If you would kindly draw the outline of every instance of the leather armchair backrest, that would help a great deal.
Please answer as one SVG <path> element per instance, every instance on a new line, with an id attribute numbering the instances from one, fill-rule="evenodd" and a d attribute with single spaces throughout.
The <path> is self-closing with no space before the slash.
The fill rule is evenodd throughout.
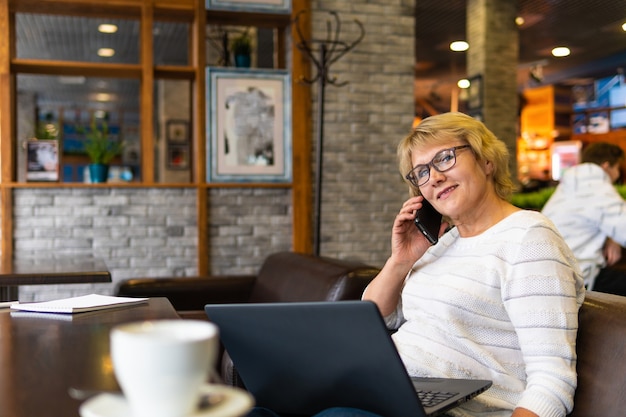
<path id="1" fill-rule="evenodd" d="M 612 416 L 622 416 L 626 414 L 626 297 L 589 291 L 586 296 L 585 301 L 579 312 L 579 328 L 576 348 L 577 352 L 577 362 L 578 384 L 575 396 L 574 407 L 571 417 Z"/>
<path id="2" fill-rule="evenodd" d="M 363 291 L 367 285 L 380 270 L 363 264 L 359 262 L 339 260 L 290 252 L 280 252 L 268 256 L 261 268 L 249 300 L 251 302 L 285 302 L 308 301 L 333 301 L 353 299 L 360 299 Z"/>

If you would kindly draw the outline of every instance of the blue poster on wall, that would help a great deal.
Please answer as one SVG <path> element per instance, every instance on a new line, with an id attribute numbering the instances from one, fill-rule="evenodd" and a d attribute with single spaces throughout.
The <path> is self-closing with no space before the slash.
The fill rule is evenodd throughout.
<path id="1" fill-rule="evenodd" d="M 76 124 L 70 124 L 64 123 L 62 127 L 62 142 L 63 144 L 62 149 L 64 154 L 83 155 L 85 154 L 85 149 L 86 133 L 90 131 L 90 126 L 83 126 Z M 108 125 L 109 137 L 113 140 L 118 139 L 120 134 L 120 127 L 117 125 Z"/>

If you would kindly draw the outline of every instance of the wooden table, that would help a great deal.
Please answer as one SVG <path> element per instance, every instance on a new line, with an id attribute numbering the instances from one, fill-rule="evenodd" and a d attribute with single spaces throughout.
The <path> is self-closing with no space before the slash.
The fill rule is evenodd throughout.
<path id="1" fill-rule="evenodd" d="M 94 258 L 75 257 L 77 258 L 31 259 L 14 260 L 11 265 L 0 265 L 0 301 L 9 301 L 17 299 L 17 287 L 21 285 L 41 285 L 87 283 L 102 283 L 111 282 L 111 275 L 103 261 Z"/>
<path id="2" fill-rule="evenodd" d="M 120 323 L 150 319 L 173 319 L 179 316 L 166 298 L 151 298 L 148 303 L 124 308 L 76 314 L 65 319 L 49 318 L 42 314 L 28 317 L 17 317 L 6 309 L 0 310 L 0 417 L 27 417 L 50 416 L 77 417 L 82 401 L 69 396 L 73 389 L 88 390 L 119 390 L 112 368 L 109 344 L 109 332 L 113 326 Z"/>

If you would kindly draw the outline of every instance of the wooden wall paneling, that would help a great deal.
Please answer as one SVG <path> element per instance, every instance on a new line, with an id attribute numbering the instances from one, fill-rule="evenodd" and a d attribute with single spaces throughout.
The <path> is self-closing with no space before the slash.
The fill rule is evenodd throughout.
<path id="1" fill-rule="evenodd" d="M 15 134 L 15 124 L 13 116 L 15 107 L 15 77 L 11 75 L 10 64 L 11 58 L 15 56 L 15 48 L 14 35 L 15 35 L 13 14 L 9 11 L 9 0 L 0 0 L 0 200 L 0 230 L 1 234 L 0 247 L 0 264 L 4 269 L 10 265 L 13 254 L 13 230 L 12 189 L 5 186 L 14 180 L 14 151 L 13 138 Z"/>
<path id="2" fill-rule="evenodd" d="M 139 78 L 143 72 L 140 64 L 118 64 L 96 63 L 69 61 L 52 61 L 28 59 L 20 59 L 16 58 L 12 59 L 11 66 L 13 73 L 23 73 L 49 75 L 61 75 L 76 76 L 80 75 L 92 77 L 102 77 Z"/>
<path id="3" fill-rule="evenodd" d="M 208 275 L 209 271 L 208 246 L 208 210 L 207 205 L 208 201 L 208 189 L 198 186 L 206 182 L 206 93 L 205 67 L 206 57 L 205 49 L 206 17 L 205 4 L 204 0 L 196 0 L 196 10 L 194 22 L 191 26 L 192 34 L 191 50 L 192 64 L 195 70 L 195 79 L 193 85 L 192 103 L 193 137 L 192 145 L 194 158 L 193 165 L 193 181 L 198 185 L 196 189 L 198 239 L 197 243 L 198 275 Z"/>
<path id="4" fill-rule="evenodd" d="M 154 94 L 154 77 L 153 68 L 154 64 L 153 43 L 153 8 L 151 2 L 145 1 L 142 7 L 142 16 L 140 26 L 140 60 L 142 69 L 140 103 L 141 160 L 141 181 L 147 185 L 154 184 L 155 173 L 154 130 L 154 116 L 153 112 Z"/>
<path id="5" fill-rule="evenodd" d="M 13 256 L 13 223 L 12 219 L 13 205 L 13 189 L 6 187 L 2 187 L 0 193 L 0 210 L 2 210 L 2 221 L 0 225 L 2 233 L 2 239 L 0 247 L 1 252 L 0 255 L 0 264 L 6 273 L 8 268 L 11 268 Z"/>
<path id="6" fill-rule="evenodd" d="M 0 152 L 1 156 L 0 163 L 0 183 L 7 183 L 13 180 L 14 161 L 12 140 L 15 130 L 15 126 L 12 115 L 14 107 L 15 77 L 11 75 L 11 69 L 10 65 L 11 59 L 15 55 L 13 15 L 9 10 L 9 0 L 0 0 Z"/>
<path id="7" fill-rule="evenodd" d="M 292 107 L 293 179 L 292 195 L 293 215 L 293 248 L 295 252 L 309 253 L 313 252 L 312 235 L 312 170 L 311 163 L 312 141 L 311 100 L 311 85 L 301 82 L 302 78 L 310 79 L 311 73 L 311 60 L 297 48 L 298 35 L 293 24 L 291 28 L 292 46 Z M 311 32 L 310 0 L 292 0 L 292 20 L 299 11 L 306 10 L 299 18 L 303 35 L 310 38 Z"/>
<path id="8" fill-rule="evenodd" d="M 58 14 L 80 16 L 101 17 L 120 18 L 137 17 L 141 16 L 141 6 L 147 0 L 108 0 L 104 1 L 100 0 L 12 0 L 11 5 L 12 11 L 17 12 L 31 12 L 35 11 L 41 14 Z"/>

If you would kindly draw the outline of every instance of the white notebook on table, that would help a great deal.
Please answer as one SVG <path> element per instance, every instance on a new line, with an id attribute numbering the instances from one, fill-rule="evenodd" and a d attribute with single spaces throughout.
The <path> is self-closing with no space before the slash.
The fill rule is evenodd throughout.
<path id="1" fill-rule="evenodd" d="M 94 294 L 80 296 L 43 302 L 25 303 L 17 303 L 10 306 L 11 310 L 50 313 L 54 313 L 71 314 L 117 308 L 139 304 L 147 302 L 149 298 L 137 298 L 127 297 L 109 296 Z"/>

